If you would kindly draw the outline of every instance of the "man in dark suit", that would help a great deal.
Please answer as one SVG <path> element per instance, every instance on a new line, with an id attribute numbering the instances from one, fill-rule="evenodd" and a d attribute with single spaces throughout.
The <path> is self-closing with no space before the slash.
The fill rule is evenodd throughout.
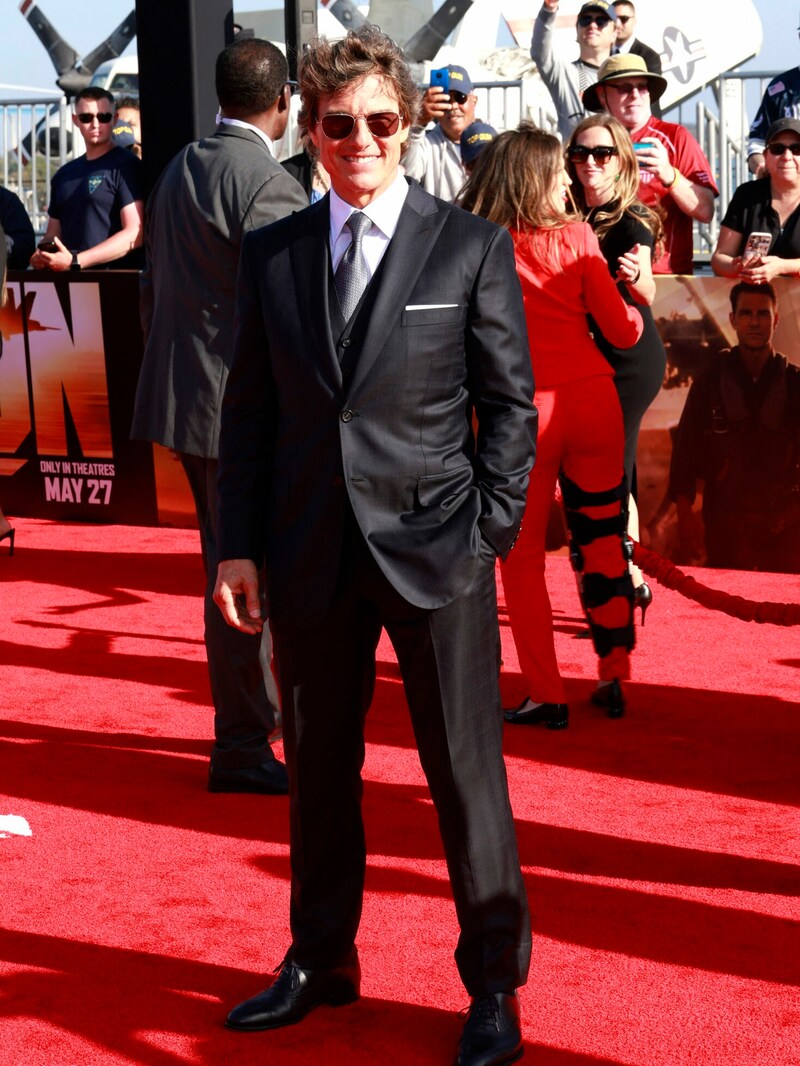
<path id="1" fill-rule="evenodd" d="M 472 1002 L 457 1058 L 462 1066 L 499 1066 L 522 1056 L 517 990 L 527 977 L 531 935 L 502 757 L 495 560 L 510 550 L 520 525 L 535 442 L 533 387 L 522 302 L 509 233 L 427 194 L 399 171 L 401 151 L 418 106 L 418 92 L 396 44 L 367 24 L 337 43 L 318 41 L 301 60 L 301 118 L 332 182 L 332 193 L 307 209 L 245 238 L 240 266 L 234 358 L 224 400 L 220 452 L 220 564 L 215 598 L 231 625 L 255 633 L 262 626 L 257 572 L 263 561 L 284 717 L 284 740 L 290 784 L 291 944 L 273 986 L 230 1012 L 228 1026 L 244 1030 L 268 1029 L 300 1021 L 319 1004 L 342 1005 L 358 998 L 360 973 L 355 943 L 362 901 L 366 856 L 361 809 L 364 720 L 374 691 L 376 643 L 384 626 L 396 649 L 422 762 L 437 811 L 461 930 L 455 960 Z"/>
<path id="2" fill-rule="evenodd" d="M 251 38 L 237 40 L 221 52 L 216 62 L 216 87 L 221 111 L 216 134 L 184 148 L 166 168 L 149 199 L 146 232 L 147 263 L 141 283 L 141 315 L 146 342 L 132 429 L 133 437 L 155 441 L 179 454 L 194 496 L 208 581 L 205 599 L 205 637 L 215 718 L 215 742 L 211 757 L 209 789 L 216 792 L 286 793 L 286 768 L 276 760 L 267 739 L 275 727 L 277 693 L 270 669 L 270 636 L 237 633 L 225 624 L 212 600 L 218 558 L 216 485 L 220 411 L 232 348 L 236 275 L 242 236 L 307 204 L 301 188 L 272 157 L 272 141 L 283 135 L 289 112 L 290 91 L 286 59 L 272 43 Z"/>
<path id="3" fill-rule="evenodd" d="M 616 46 L 614 51 L 621 53 L 629 52 L 644 59 L 648 71 L 657 75 L 662 75 L 662 63 L 660 54 L 646 44 L 636 38 L 635 33 L 637 18 L 634 4 L 628 0 L 615 0 L 616 22 Z M 656 101 L 652 105 L 652 114 L 656 117 L 661 117 L 661 109 Z"/>

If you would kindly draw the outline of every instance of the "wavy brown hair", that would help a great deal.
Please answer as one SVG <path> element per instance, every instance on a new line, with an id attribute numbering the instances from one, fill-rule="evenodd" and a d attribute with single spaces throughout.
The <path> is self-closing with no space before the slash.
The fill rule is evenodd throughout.
<path id="1" fill-rule="evenodd" d="M 302 132 L 316 125 L 318 104 L 321 97 L 335 94 L 346 86 L 374 75 L 384 79 L 390 92 L 396 97 L 403 125 L 411 125 L 417 116 L 421 96 L 400 49 L 393 40 L 375 26 L 366 23 L 358 29 L 349 31 L 341 40 L 330 41 L 323 37 L 316 38 L 299 62 L 298 75 L 301 97 L 301 108 L 298 115 L 298 124 Z"/>
<path id="2" fill-rule="evenodd" d="M 653 235 L 657 247 L 663 243 L 664 231 L 661 213 L 645 205 L 639 198 L 640 172 L 629 132 L 616 118 L 607 113 L 597 113 L 587 117 L 575 128 L 566 146 L 568 171 L 573 182 L 573 198 L 584 214 L 589 210 L 582 185 L 579 179 L 575 165 L 569 161 L 569 148 L 577 143 L 581 133 L 589 129 L 601 127 L 607 130 L 610 135 L 620 163 L 619 180 L 616 184 L 614 198 L 611 203 L 594 209 L 592 226 L 601 244 L 608 233 L 627 213 L 633 215 L 648 228 Z"/>
<path id="3" fill-rule="evenodd" d="M 532 251 L 544 265 L 556 269 L 559 264 L 559 243 L 554 236 L 576 218 L 555 210 L 552 201 L 552 193 L 564 165 L 561 141 L 530 123 L 523 123 L 516 129 L 502 133 L 481 152 L 459 198 L 460 206 L 499 225 L 529 235 Z"/>

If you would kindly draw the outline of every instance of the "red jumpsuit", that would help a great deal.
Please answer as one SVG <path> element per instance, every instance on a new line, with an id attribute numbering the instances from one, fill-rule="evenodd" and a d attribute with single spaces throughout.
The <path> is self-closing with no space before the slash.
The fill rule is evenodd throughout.
<path id="1" fill-rule="evenodd" d="M 633 346 L 642 334 L 642 321 L 638 311 L 622 301 L 589 224 L 574 222 L 541 237 L 512 230 L 525 307 L 539 418 L 537 450 L 520 537 L 501 569 L 512 632 L 530 698 L 537 703 L 564 703 L 565 697 L 554 649 L 552 612 L 545 582 L 545 534 L 557 481 L 560 476 L 574 553 L 580 562 L 584 603 L 599 657 L 599 676 L 605 680 L 628 678 L 628 651 L 633 646 L 632 593 L 624 545 L 627 491 L 624 481 L 624 437 L 621 407 L 612 381 L 613 371 L 592 340 L 585 317 L 591 313 L 606 339 L 619 349 Z"/>

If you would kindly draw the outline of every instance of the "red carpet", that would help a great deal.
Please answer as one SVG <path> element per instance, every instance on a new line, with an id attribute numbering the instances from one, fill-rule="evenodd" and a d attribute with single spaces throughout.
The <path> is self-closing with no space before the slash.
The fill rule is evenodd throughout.
<path id="1" fill-rule="evenodd" d="M 455 926 L 433 813 L 415 753 L 391 649 L 382 644 L 376 701 L 368 723 L 365 806 L 371 852 L 362 933 L 363 999 L 349 1008 L 320 1008 L 302 1026 L 265 1034 L 233 1034 L 221 1027 L 226 1008 L 260 989 L 287 947 L 287 800 L 205 792 L 210 713 L 202 642 L 198 540 L 190 531 L 65 525 L 18 519 L 16 555 L 0 551 L 2 707 L 0 726 L 0 826 L 10 814 L 26 819 L 33 834 L 0 837 L 0 1063 L 4 1066 L 87 1066 L 91 1064 L 381 1066 L 451 1063 L 466 1000 L 452 961 Z M 577 598 L 567 561 L 549 559 L 559 653 L 571 703 L 572 725 L 564 734 L 520 727 L 506 729 L 507 762 L 534 923 L 534 962 L 522 1000 L 528 1061 L 539 1066 L 582 1066 L 593 1063 L 645 1066 L 787 1066 L 800 1063 L 800 895 L 799 630 L 749 624 L 715 614 L 659 587 L 639 641 L 625 719 L 611 722 L 587 702 L 594 674 L 590 641 L 573 639 L 580 625 Z M 693 571 L 700 580 L 755 600 L 799 601 L 800 577 Z M 510 703 L 524 694 L 508 630 L 504 624 L 505 691 Z"/>

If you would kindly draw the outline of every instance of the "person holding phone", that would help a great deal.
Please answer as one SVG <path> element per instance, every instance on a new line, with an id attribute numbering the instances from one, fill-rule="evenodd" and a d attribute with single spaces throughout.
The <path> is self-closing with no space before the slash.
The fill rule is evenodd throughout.
<path id="1" fill-rule="evenodd" d="M 684 126 L 653 117 L 652 104 L 662 96 L 667 86 L 666 78 L 649 72 L 643 59 L 636 54 L 612 55 L 600 69 L 597 82 L 585 91 L 583 101 L 586 111 L 607 112 L 619 120 L 631 136 L 639 167 L 639 199 L 649 207 L 660 206 L 664 217 L 664 250 L 653 263 L 654 274 L 691 274 L 693 270 L 693 220 L 709 222 L 714 216 L 714 201 L 718 193 L 709 162 L 696 140 Z"/>
<path id="2" fill-rule="evenodd" d="M 431 71 L 430 86 L 423 95 L 418 120 L 411 128 L 402 162 L 405 173 L 419 182 L 425 190 L 449 202 L 455 201 L 466 179 L 466 172 L 462 161 L 460 143 L 461 134 L 474 121 L 477 98 L 473 91 L 473 82 L 464 66 L 452 65 Z M 432 121 L 436 125 L 427 129 Z"/>
<path id="3" fill-rule="evenodd" d="M 625 471 L 629 490 L 628 511 L 628 534 L 638 541 L 639 529 L 635 475 L 638 440 L 643 415 L 660 391 L 666 367 L 666 352 L 650 309 L 657 292 L 651 263 L 664 234 L 659 214 L 638 199 L 639 171 L 633 147 L 625 128 L 610 114 L 598 114 L 587 117 L 575 130 L 567 146 L 566 157 L 574 198 L 597 237 L 610 273 L 626 303 L 637 306 L 643 318 L 643 335 L 633 348 L 619 348 L 607 340 L 594 320 L 589 321 L 594 340 L 614 370 L 614 383 L 622 408 L 625 438 Z M 630 564 L 635 590 L 635 605 L 640 608 L 642 624 L 653 594 L 640 569 Z"/>
<path id="4" fill-rule="evenodd" d="M 130 151 L 114 145 L 112 136 L 115 101 L 109 91 L 90 85 L 75 98 L 73 122 L 85 142 L 86 152 L 60 167 L 52 179 L 47 229 L 43 241 L 30 258 L 31 268 L 58 271 L 106 268 L 139 269 L 143 263 L 142 254 L 144 210 L 142 164 Z"/>
<path id="5" fill-rule="evenodd" d="M 761 284 L 770 282 L 779 275 L 800 276 L 800 119 L 784 118 L 774 123 L 768 131 L 765 144 L 766 176 L 740 185 L 735 192 L 722 222 L 716 248 L 710 261 L 716 275 L 739 278 L 750 283 Z"/>

